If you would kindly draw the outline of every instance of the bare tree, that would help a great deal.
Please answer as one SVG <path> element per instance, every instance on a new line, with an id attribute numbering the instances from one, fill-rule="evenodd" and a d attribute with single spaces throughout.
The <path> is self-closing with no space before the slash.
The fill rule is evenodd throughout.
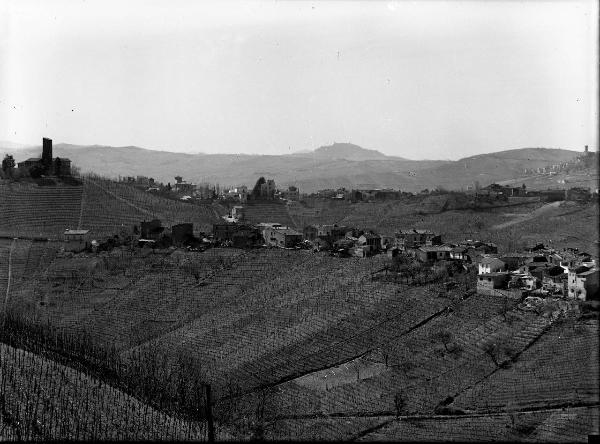
<path id="1" fill-rule="evenodd" d="M 396 417 L 399 418 L 404 411 L 406 407 L 406 401 L 403 396 L 402 393 L 396 393 L 394 396 L 394 404 L 396 412 Z"/>

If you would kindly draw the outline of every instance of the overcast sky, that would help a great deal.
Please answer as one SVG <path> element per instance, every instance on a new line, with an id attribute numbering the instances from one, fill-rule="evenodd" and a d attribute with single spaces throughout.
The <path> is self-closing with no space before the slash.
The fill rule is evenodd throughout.
<path id="1" fill-rule="evenodd" d="M 247 2 L 135 1 L 0 1 L 0 140 L 39 145 L 43 136 L 67 143 L 141 147 L 184 152 L 281 154 L 338 142 L 350 142 L 388 154 L 416 159 L 427 158 L 455 159 L 480 153 L 524 147 L 559 147 L 582 150 L 585 143 L 597 150 L 598 92 L 598 14 L 596 1 L 504 1 L 340 2 L 281 1 Z"/>

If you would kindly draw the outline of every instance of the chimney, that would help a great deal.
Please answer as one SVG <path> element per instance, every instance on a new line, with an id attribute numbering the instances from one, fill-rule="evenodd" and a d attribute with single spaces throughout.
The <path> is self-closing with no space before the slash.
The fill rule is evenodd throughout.
<path id="1" fill-rule="evenodd" d="M 43 138 L 42 164 L 46 166 L 50 166 L 52 163 L 52 140 L 48 138 Z"/>
<path id="2" fill-rule="evenodd" d="M 585 145 L 585 150 L 583 151 L 587 153 L 588 151 L 588 145 Z"/>

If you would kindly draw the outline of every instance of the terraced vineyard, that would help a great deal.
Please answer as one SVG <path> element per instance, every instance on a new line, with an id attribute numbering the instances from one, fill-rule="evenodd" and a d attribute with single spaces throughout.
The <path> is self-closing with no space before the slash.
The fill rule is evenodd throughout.
<path id="1" fill-rule="evenodd" d="M 0 186 L 0 235 L 17 236 L 58 236 L 67 228 L 78 228 L 83 186 L 40 186 L 29 184 L 9 184 Z"/>
<path id="2" fill-rule="evenodd" d="M 166 226 L 184 222 L 193 222 L 195 233 L 204 232 L 211 232 L 212 224 L 220 220 L 220 216 L 226 213 L 225 209 L 217 205 L 196 205 L 157 196 L 139 190 L 133 187 L 111 181 L 93 177 L 86 177 L 84 181 L 84 192 L 80 226 L 100 235 L 105 235 L 115 234 L 123 226 L 129 227 L 142 221 L 157 218 Z"/>
<path id="3" fill-rule="evenodd" d="M 39 186 L 31 184 L 10 184 L 0 186 L 0 235 L 13 237 L 17 236 L 28 237 L 37 236 L 53 238 L 60 238 L 65 229 L 72 228 L 90 229 L 93 236 L 111 236 L 118 233 L 123 227 L 130 228 L 141 221 L 159 217 L 165 226 L 186 222 L 193 222 L 196 233 L 211 231 L 213 223 L 220 220 L 220 216 L 226 213 L 226 209 L 219 205 L 197 205 L 155 196 L 132 187 L 101 178 L 85 177 L 82 186 L 59 185 L 55 186 Z"/>
<path id="4" fill-rule="evenodd" d="M 430 442 L 434 441 L 485 442 L 499 441 L 508 442 L 587 442 L 590 434 L 598 434 L 598 407 L 577 407 L 573 408 L 526 412 L 506 413 L 473 416 L 469 415 L 446 417 L 441 416 L 425 418 L 389 418 L 380 428 L 360 438 L 360 441 L 382 440 L 387 441 L 400 441 L 404 440 Z"/>
<path id="5" fill-rule="evenodd" d="M 12 247 L 15 275 L 7 308 L 45 326 L 47 322 L 61 331 L 90 338 L 95 347 L 114 346 L 123 365 L 130 366 L 146 354 L 158 355 L 166 368 L 174 367 L 184 355 L 199 376 L 213 387 L 216 420 L 234 426 L 233 438 L 249 437 L 258 426 L 267 438 L 367 438 L 432 440 L 437 428 L 451 439 L 479 439 L 487 428 L 505 427 L 491 435 L 495 439 L 544 440 L 581 440 L 585 433 L 592 433 L 598 413 L 598 321 L 594 316 L 571 327 L 557 313 L 524 311 L 517 300 L 497 296 L 466 295 L 463 286 L 448 291 L 440 284 L 413 286 L 374 279 L 371 272 L 382 269 L 387 257 L 339 259 L 320 253 L 274 249 L 241 250 L 220 247 L 203 252 L 176 252 L 166 254 L 120 249 L 92 257 L 56 258 L 38 242 L 4 240 L 0 249 L 3 258 Z M 460 410 L 464 417 L 438 414 L 441 408 Z M 0 267 L 0 279 L 8 272 Z M 119 415 L 129 415 L 127 406 Z"/>
<path id="6" fill-rule="evenodd" d="M 524 351 L 519 360 L 509 369 L 495 374 L 484 382 L 462 394 L 456 400 L 454 405 L 480 411 L 501 409 L 508 405 L 517 408 L 573 404 L 598 404 L 600 400 L 599 359 L 598 353 L 599 349 L 598 322 L 582 322 L 573 327 L 555 326 L 531 347 Z"/>
<path id="7" fill-rule="evenodd" d="M 285 204 L 275 201 L 250 201 L 244 205 L 244 216 L 247 221 L 255 224 L 263 222 L 276 223 L 295 228 L 296 224 L 289 214 Z M 297 227 L 301 229 L 303 227 Z"/>
<path id="8" fill-rule="evenodd" d="M 2 390 L 0 397 L 0 437 L 7 440 L 182 440 L 206 441 L 207 436 L 206 423 L 185 421 L 158 411 L 99 380 L 28 352 L 0 344 L 0 386 Z"/>

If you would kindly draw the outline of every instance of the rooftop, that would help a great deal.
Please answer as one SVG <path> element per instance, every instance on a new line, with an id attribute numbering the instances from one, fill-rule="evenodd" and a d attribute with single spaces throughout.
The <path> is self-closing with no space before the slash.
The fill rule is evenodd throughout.
<path id="1" fill-rule="evenodd" d="M 498 258 L 496 257 L 485 257 L 481 259 L 480 263 L 483 264 L 491 264 L 500 263 L 504 264 L 504 262 Z"/>
<path id="2" fill-rule="evenodd" d="M 589 276 L 593 274 L 598 273 L 600 270 L 596 269 L 591 269 L 585 272 L 577 273 L 578 276 Z"/>
<path id="3" fill-rule="evenodd" d="M 89 233 L 89 230 L 77 230 L 67 229 L 66 231 L 65 229 L 64 235 L 84 235 Z"/>
<path id="4" fill-rule="evenodd" d="M 452 248 L 447 246 L 423 246 L 419 248 L 419 249 L 426 252 L 434 252 L 443 251 L 448 252 L 452 251 Z"/>
<path id="5" fill-rule="evenodd" d="M 286 235 L 294 235 L 301 236 L 302 234 L 295 230 L 286 227 L 284 228 L 280 228 L 276 230 Z"/>

